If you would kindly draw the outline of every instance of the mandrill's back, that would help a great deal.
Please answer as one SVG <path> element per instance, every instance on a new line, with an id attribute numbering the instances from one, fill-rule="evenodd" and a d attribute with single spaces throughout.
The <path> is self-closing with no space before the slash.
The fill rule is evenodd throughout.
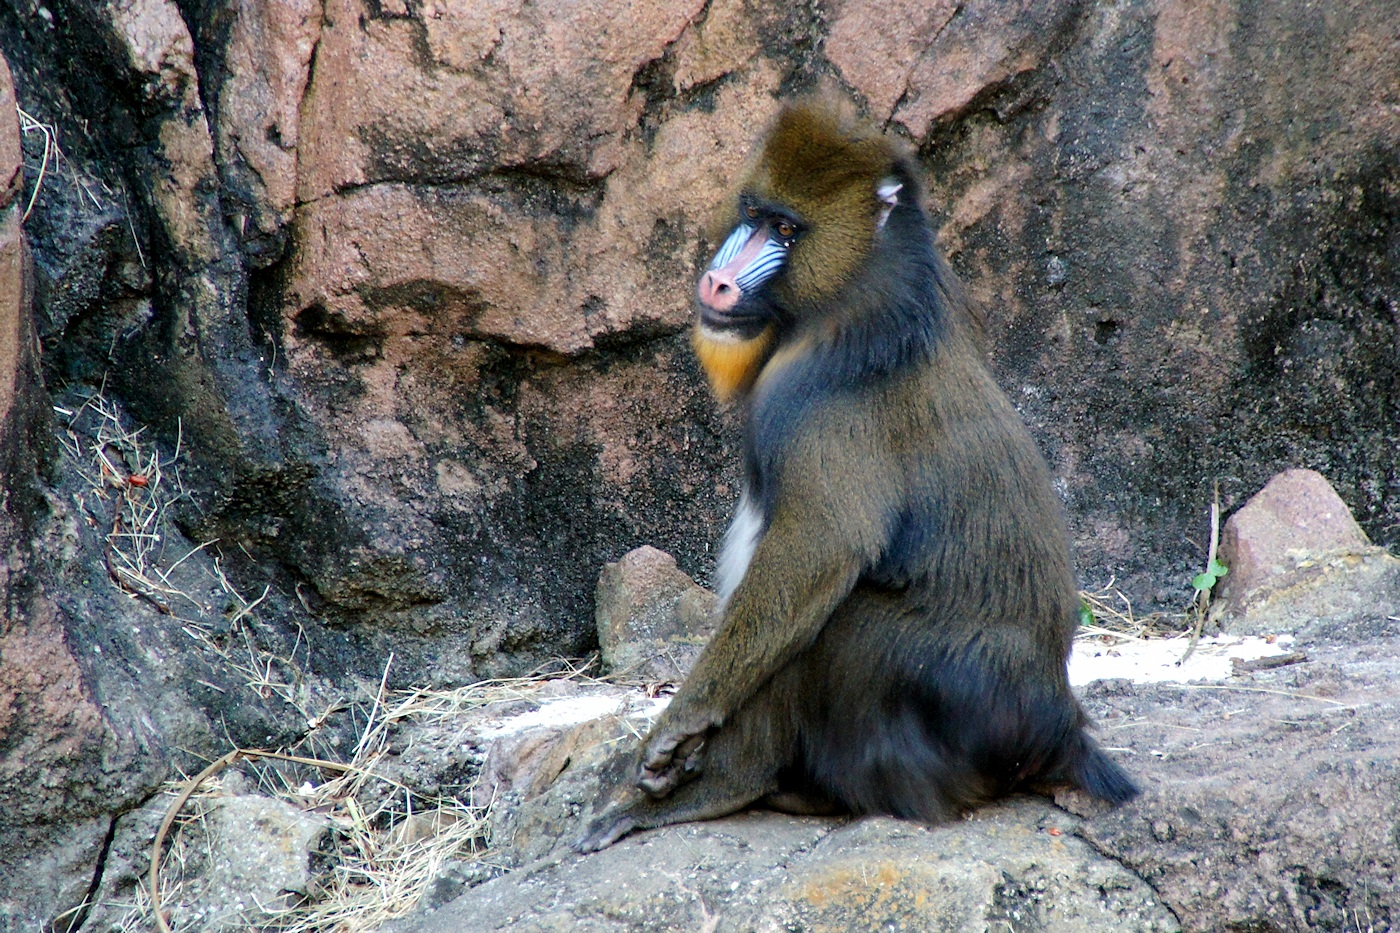
<path id="1" fill-rule="evenodd" d="M 916 414 L 892 432 L 890 443 L 907 452 L 908 496 L 900 523 L 881 562 L 866 576 L 871 584 L 907 588 L 909 600 L 949 625 L 1008 626 L 1034 632 L 1043 642 L 1047 662 L 1062 670 L 1076 623 L 1078 601 L 1061 504 L 1053 489 L 1048 468 L 1019 416 L 994 381 L 969 341 L 955 338 L 944 343 L 925 366 L 909 377 L 917 386 L 910 394 L 921 402 Z"/>
<path id="2" fill-rule="evenodd" d="M 817 326 L 799 327 L 781 344 L 758 381 L 750 401 L 747 455 L 751 485 L 763 501 L 772 502 L 780 486 L 799 488 L 818 479 L 837 496 L 870 496 L 886 525 L 870 531 L 880 539 L 860 577 L 861 586 L 902 594 L 910 612 L 950 625 L 1007 626 L 1035 633 L 1047 664 L 1062 671 L 1075 625 L 1077 600 L 1062 509 L 1044 461 L 1020 417 L 988 371 L 974 336 L 975 326 L 945 263 L 936 253 L 929 223 L 921 207 L 895 213 L 874 243 L 864 272 L 816 310 Z"/>
<path id="3" fill-rule="evenodd" d="M 885 813 L 937 822 L 1012 792 L 1072 784 L 1115 804 L 1136 795 L 1131 782 L 1084 733 L 1086 718 L 1069 688 L 1066 668 L 1078 607 L 1063 517 L 1047 468 L 1023 423 L 982 363 L 970 340 L 946 339 L 927 361 L 890 380 L 881 405 L 845 408 L 846 425 L 825 424 L 823 431 L 864 437 L 873 467 L 903 478 L 902 507 L 893 516 L 885 549 L 865 571 L 799 664 L 806 672 L 804 694 L 812 704 L 804 719 L 792 787 L 829 798 L 856 813 Z"/>

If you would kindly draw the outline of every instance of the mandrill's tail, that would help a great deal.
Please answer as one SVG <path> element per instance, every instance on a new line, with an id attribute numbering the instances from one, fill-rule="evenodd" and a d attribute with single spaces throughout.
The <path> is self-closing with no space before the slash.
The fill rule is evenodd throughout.
<path id="1" fill-rule="evenodd" d="M 1102 748 L 1089 736 L 1081 732 L 1079 737 L 1081 745 L 1079 753 L 1070 757 L 1062 777 L 1068 783 L 1078 787 L 1094 798 L 1116 806 L 1139 796 L 1140 790 L 1126 772 L 1104 752 Z"/>

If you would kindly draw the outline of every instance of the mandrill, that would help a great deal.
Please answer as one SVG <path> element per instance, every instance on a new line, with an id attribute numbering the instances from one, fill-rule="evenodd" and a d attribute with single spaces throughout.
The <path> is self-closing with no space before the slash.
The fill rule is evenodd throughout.
<path id="1" fill-rule="evenodd" d="M 583 852 L 604 848 L 635 829 L 720 817 L 756 803 L 793 812 L 852 812 L 940 822 L 1014 791 L 1075 787 L 1113 805 L 1137 795 L 1133 782 L 1086 733 L 1086 716 L 1070 690 L 1066 667 L 1079 606 L 1061 510 L 1043 460 L 1017 414 L 987 371 L 949 269 L 936 250 L 916 168 L 902 147 L 824 103 L 809 99 L 783 108 L 741 183 L 730 232 L 699 283 L 694 347 L 718 397 L 742 405 L 744 489 L 715 573 L 723 612 L 716 634 L 642 745 L 640 756 L 577 845 Z"/>

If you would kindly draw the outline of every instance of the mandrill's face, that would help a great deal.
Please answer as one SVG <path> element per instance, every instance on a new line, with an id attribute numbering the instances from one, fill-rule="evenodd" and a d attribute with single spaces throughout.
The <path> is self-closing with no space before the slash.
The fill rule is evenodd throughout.
<path id="1" fill-rule="evenodd" d="M 748 390 L 780 336 L 838 293 L 873 249 L 903 186 L 893 175 L 899 156 L 883 138 L 842 133 L 835 115 L 807 110 L 790 110 L 781 115 L 745 179 L 723 242 L 698 282 L 695 348 L 717 394 L 727 400 Z"/>
<path id="2" fill-rule="evenodd" d="M 793 210 L 747 192 L 740 197 L 739 218 L 698 283 L 699 325 L 715 333 L 734 332 L 735 336 L 750 339 L 770 323 L 776 309 L 760 298 L 765 287 L 788 268 L 791 253 L 808 229 L 808 223 Z"/>

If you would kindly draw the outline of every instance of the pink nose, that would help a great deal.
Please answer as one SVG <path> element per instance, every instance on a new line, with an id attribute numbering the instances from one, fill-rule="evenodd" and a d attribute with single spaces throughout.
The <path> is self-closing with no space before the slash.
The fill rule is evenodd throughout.
<path id="1" fill-rule="evenodd" d="M 699 301 L 715 311 L 726 312 L 734 307 L 742 296 L 742 292 L 735 281 L 734 277 L 724 269 L 706 271 L 701 277 L 698 288 Z"/>

